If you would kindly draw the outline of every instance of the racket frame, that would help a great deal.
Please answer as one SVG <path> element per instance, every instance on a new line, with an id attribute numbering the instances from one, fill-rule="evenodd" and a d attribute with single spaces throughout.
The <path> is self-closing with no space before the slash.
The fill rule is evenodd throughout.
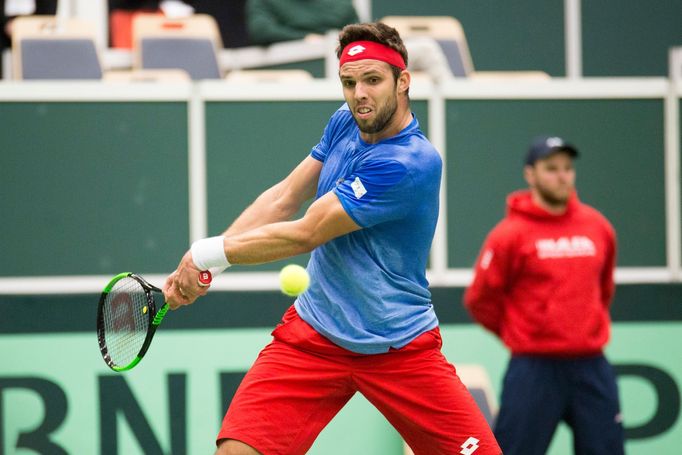
<path id="1" fill-rule="evenodd" d="M 98 306 L 97 327 L 98 342 L 101 354 L 106 364 L 114 371 L 119 372 L 129 370 L 136 366 L 145 355 L 150 345 L 157 328 L 161 323 L 169 308 L 167 302 L 157 311 L 153 292 L 162 293 L 161 289 L 154 286 L 149 283 L 140 276 L 130 272 L 125 272 L 117 275 L 106 285 L 100 297 Z M 109 354 L 105 339 L 104 328 L 104 305 L 106 298 L 117 282 L 128 277 L 134 279 L 141 285 L 145 293 L 148 311 L 147 316 L 150 320 L 145 339 L 137 355 L 129 364 L 122 366 L 114 364 Z"/>

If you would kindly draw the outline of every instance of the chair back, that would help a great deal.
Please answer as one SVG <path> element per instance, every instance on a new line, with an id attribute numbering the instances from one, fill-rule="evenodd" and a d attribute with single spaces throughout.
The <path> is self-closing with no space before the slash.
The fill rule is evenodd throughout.
<path id="1" fill-rule="evenodd" d="M 102 79 L 102 68 L 95 40 L 96 30 L 94 24 L 78 19 L 58 20 L 56 16 L 35 16 L 19 16 L 13 21 L 12 32 L 12 66 L 14 79 Z"/>
<path id="2" fill-rule="evenodd" d="M 205 14 L 197 14 L 182 18 L 175 18 L 171 19 L 157 14 L 140 14 L 133 19 L 133 35 L 134 69 L 181 69 L 187 72 L 193 80 L 221 78 L 221 71 L 219 67 L 217 54 L 222 45 L 218 28 L 214 18 Z"/>
<path id="3" fill-rule="evenodd" d="M 447 16 L 387 16 L 380 21 L 396 29 L 403 39 L 414 37 L 430 37 L 438 43 L 445 56 L 453 76 L 460 77 L 467 77 L 474 69 L 465 34 L 460 22 L 453 17 Z"/>

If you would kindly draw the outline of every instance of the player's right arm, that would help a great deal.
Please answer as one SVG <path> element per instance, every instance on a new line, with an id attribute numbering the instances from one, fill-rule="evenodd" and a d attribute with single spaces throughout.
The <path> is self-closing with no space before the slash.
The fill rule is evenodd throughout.
<path id="1" fill-rule="evenodd" d="M 305 202 L 313 198 L 316 193 L 318 181 L 322 166 L 320 161 L 308 156 L 284 179 L 264 192 L 246 209 L 242 213 L 222 235 L 227 236 L 233 236 L 267 224 L 289 220 L 297 213 Z"/>
<path id="2" fill-rule="evenodd" d="M 484 243 L 475 265 L 473 281 L 466 291 L 464 297 L 464 305 L 475 320 L 487 329 L 499 336 L 501 332 L 501 327 L 507 290 L 509 286 L 511 263 L 511 255 L 509 251 L 509 242 L 502 238 L 499 229 L 494 229 Z"/>

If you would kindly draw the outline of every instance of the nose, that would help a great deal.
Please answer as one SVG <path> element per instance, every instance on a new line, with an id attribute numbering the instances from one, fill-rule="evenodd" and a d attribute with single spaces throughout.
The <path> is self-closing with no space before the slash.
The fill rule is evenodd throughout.
<path id="1" fill-rule="evenodd" d="M 355 86 L 354 95 L 355 99 L 361 100 L 366 99 L 368 98 L 367 92 L 364 86 L 361 82 L 357 82 Z"/>

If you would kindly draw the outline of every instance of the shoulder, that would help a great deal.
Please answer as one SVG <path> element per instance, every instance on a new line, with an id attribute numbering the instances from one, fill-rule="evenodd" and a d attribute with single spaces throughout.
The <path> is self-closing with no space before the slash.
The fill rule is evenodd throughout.
<path id="1" fill-rule="evenodd" d="M 385 143 L 378 146 L 381 150 L 381 155 L 388 159 L 401 163 L 416 180 L 427 178 L 434 178 L 434 174 L 440 175 L 442 167 L 442 160 L 440 155 L 436 149 L 420 131 L 403 135 L 398 140 Z"/>
<path id="2" fill-rule="evenodd" d="M 598 224 L 600 227 L 606 231 L 607 235 L 611 236 L 615 236 L 615 230 L 613 226 L 610 222 L 605 215 L 595 208 L 587 204 L 580 202 L 579 209 L 582 216 L 583 217 L 591 222 Z"/>
<path id="3" fill-rule="evenodd" d="M 332 115 L 328 123 L 341 124 L 345 124 L 349 123 L 354 122 L 351 111 L 346 103 L 342 104 Z"/>
<path id="4" fill-rule="evenodd" d="M 341 107 L 334 112 L 329 120 L 325 129 L 325 133 L 329 136 L 337 136 L 342 133 L 350 130 L 354 127 L 355 123 L 349 108 L 345 102 Z"/>
<path id="5" fill-rule="evenodd" d="M 485 241 L 488 246 L 512 252 L 520 249 L 530 241 L 532 240 L 537 232 L 537 228 L 526 218 L 515 213 L 507 207 L 507 211 L 504 217 L 498 221 L 496 225 L 489 231 Z"/>
<path id="6" fill-rule="evenodd" d="M 516 219 L 507 217 L 503 217 L 491 230 L 488 235 L 488 241 L 500 245 L 515 243 L 522 234 L 526 232 L 526 228 Z"/>

